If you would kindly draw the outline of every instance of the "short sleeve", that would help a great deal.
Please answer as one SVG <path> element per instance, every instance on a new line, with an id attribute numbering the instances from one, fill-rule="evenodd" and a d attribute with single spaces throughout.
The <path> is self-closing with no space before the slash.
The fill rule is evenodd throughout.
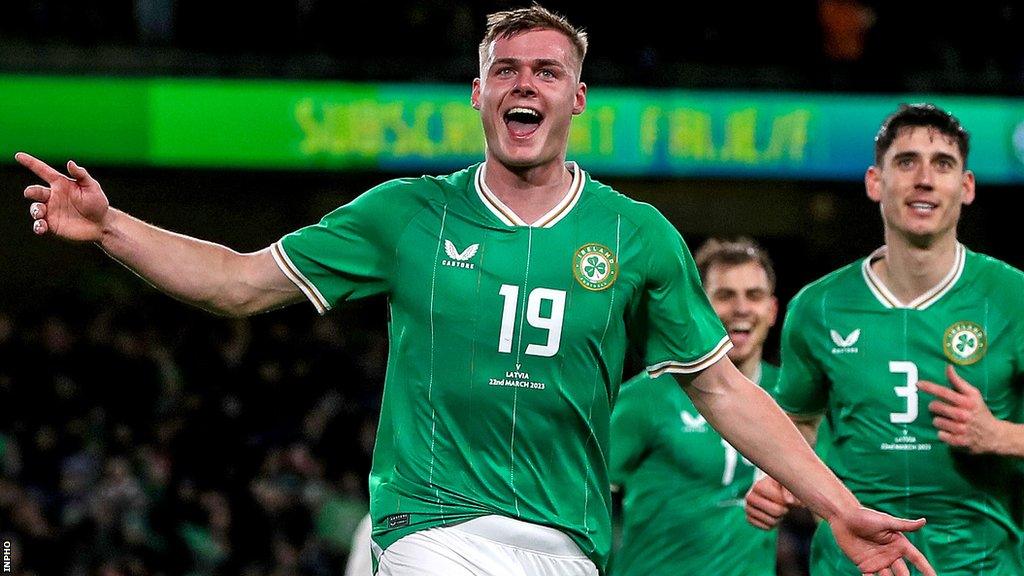
<path id="1" fill-rule="evenodd" d="M 338 302 L 380 294 L 390 289 L 390 277 L 399 236 L 404 228 L 403 216 L 415 207 L 415 197 L 403 190 L 410 185 L 407 181 L 396 180 L 378 186 L 325 216 L 319 223 L 300 229 L 285 236 L 271 247 L 274 258 L 280 268 L 301 290 L 321 314 L 325 312 Z"/>
<path id="2" fill-rule="evenodd" d="M 782 409 L 789 413 L 797 415 L 819 414 L 825 410 L 828 400 L 828 384 L 827 379 L 812 355 L 806 336 L 813 331 L 815 323 L 803 294 L 798 294 L 791 302 L 784 321 L 781 337 L 781 366 L 774 392 L 775 399 Z"/>
<path id="3" fill-rule="evenodd" d="M 656 377 L 668 372 L 683 373 L 696 373 L 712 365 L 725 355 L 732 345 L 722 324 L 709 302 L 703 289 L 693 257 L 678 231 L 658 213 L 645 228 L 648 258 L 647 278 L 639 312 L 640 329 L 633 337 L 639 340 L 638 347 L 650 375 Z"/>
<path id="4" fill-rule="evenodd" d="M 610 440 L 610 479 L 613 485 L 625 485 L 628 479 L 638 467 L 650 445 L 649 437 L 651 432 L 652 409 L 649 405 L 649 390 L 650 378 L 646 372 L 642 372 L 623 384 L 611 417 Z"/>
<path id="5" fill-rule="evenodd" d="M 1017 269 L 1013 269 L 1014 273 L 1016 290 L 1015 293 L 1018 297 L 1011 297 L 1007 299 L 1014 304 L 1014 309 L 1012 318 L 1017 334 L 1015 341 L 1016 346 L 1014 362 L 1017 369 L 1014 378 L 1017 387 L 1024 387 L 1024 306 L 1024 302 L 1018 295 L 1024 293 L 1024 273 Z M 1024 418 L 1024 406 L 1022 406 L 1020 412 L 1022 420 Z"/>

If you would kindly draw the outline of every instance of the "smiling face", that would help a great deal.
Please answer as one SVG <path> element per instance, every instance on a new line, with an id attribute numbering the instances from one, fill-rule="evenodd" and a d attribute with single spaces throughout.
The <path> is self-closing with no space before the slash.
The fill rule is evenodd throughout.
<path id="1" fill-rule="evenodd" d="M 755 356 L 759 359 L 769 330 L 776 322 L 778 306 L 765 269 L 754 260 L 739 264 L 714 264 L 708 269 L 704 282 L 705 290 L 714 309 L 724 325 L 733 344 L 728 356 L 736 365 L 742 365 L 744 361 Z"/>
<path id="2" fill-rule="evenodd" d="M 572 115 L 583 113 L 586 102 L 586 85 L 579 81 L 580 63 L 570 40 L 563 32 L 547 29 L 534 29 L 498 39 L 491 43 L 487 56 L 481 63 L 481 77 L 473 81 L 472 104 L 480 112 L 487 145 L 487 158 L 516 171 L 555 163 L 564 164 Z"/>
<path id="3" fill-rule="evenodd" d="M 955 237 L 962 206 L 973 202 L 975 191 L 974 174 L 965 169 L 963 158 L 955 140 L 931 126 L 903 126 L 899 131 L 881 160 L 880 165 L 869 168 L 865 180 L 868 197 L 879 203 L 886 231 L 887 243 L 893 234 L 916 246 L 928 246 L 944 238 Z"/>

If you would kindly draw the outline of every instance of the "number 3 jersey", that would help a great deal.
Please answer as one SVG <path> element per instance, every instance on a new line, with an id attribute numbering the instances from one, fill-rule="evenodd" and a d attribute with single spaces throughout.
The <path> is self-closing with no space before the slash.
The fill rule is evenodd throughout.
<path id="1" fill-rule="evenodd" d="M 610 551 L 610 500 L 607 467 L 610 412 L 620 383 L 627 343 L 635 347 L 652 373 L 699 371 L 723 357 L 731 344 L 707 300 L 690 254 L 678 233 L 653 207 L 632 201 L 592 179 L 572 163 L 573 183 L 563 200 L 531 226 L 524 223 L 485 187 L 483 164 L 447 176 L 396 180 L 378 186 L 315 224 L 284 237 L 271 248 L 279 265 L 322 313 L 340 301 L 381 293 L 390 297 L 389 356 L 381 416 L 370 481 L 374 541 L 382 548 L 415 531 L 494 513 L 560 529 L 601 567 Z"/>
<path id="2" fill-rule="evenodd" d="M 907 534 L 942 575 L 986 574 L 991 576 L 1024 574 L 1018 507 L 1023 489 L 1018 462 L 1011 458 L 972 455 L 952 448 L 939 439 L 928 404 L 935 398 L 917 390 L 918 379 L 952 387 L 945 374 L 946 364 L 952 364 L 959 375 L 978 389 L 996 418 L 1020 423 L 1024 366 L 1024 274 L 1000 261 L 970 251 L 958 244 L 954 266 L 938 285 L 909 304 L 900 304 L 870 267 L 872 262 L 885 256 L 883 249 L 861 262 L 847 266 L 804 288 L 790 303 L 782 336 L 782 366 L 776 394 L 778 403 L 791 414 L 823 414 L 833 438 L 826 462 L 865 505 L 905 518 L 927 517 L 928 523 L 918 534 Z M 815 538 L 813 560 L 816 574 L 860 574 L 838 551 L 824 523 Z"/>

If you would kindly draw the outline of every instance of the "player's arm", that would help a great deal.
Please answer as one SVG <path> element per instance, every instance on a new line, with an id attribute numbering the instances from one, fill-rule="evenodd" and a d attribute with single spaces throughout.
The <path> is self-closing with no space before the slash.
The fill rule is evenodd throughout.
<path id="1" fill-rule="evenodd" d="M 834 517 L 845 510 L 858 507 L 856 499 L 820 461 L 794 425 L 768 394 L 745 378 L 726 357 L 694 376 L 680 374 L 676 376 L 696 406 L 709 422 L 733 446 L 770 476 L 779 480 L 810 507 L 826 518 Z"/>
<path id="2" fill-rule="evenodd" d="M 838 544 L 865 574 L 892 570 L 894 574 L 909 574 L 903 559 L 907 558 L 925 574 L 935 574 L 926 560 L 901 532 L 918 530 L 924 523 L 923 519 L 912 521 L 904 520 L 861 507 L 856 498 L 818 458 L 790 420 L 766 392 L 743 376 L 726 356 L 695 375 L 677 374 L 677 378 L 698 409 L 712 426 L 733 446 L 768 474 L 777 479 L 816 513 L 830 523 Z"/>
<path id="3" fill-rule="evenodd" d="M 933 423 L 938 430 L 939 439 L 954 447 L 976 454 L 992 454 L 1024 458 L 1024 425 L 998 419 L 990 411 L 980 391 L 957 374 L 952 366 L 948 364 L 946 372 L 951 388 L 927 381 L 918 381 L 918 389 L 935 397 L 928 407 L 934 416 Z"/>
<path id="4" fill-rule="evenodd" d="M 746 495 L 744 504 L 746 517 L 749 523 L 758 528 L 769 530 L 773 529 L 789 511 L 793 506 L 802 506 L 802 504 L 787 488 L 770 476 L 765 476 L 756 480 Z M 816 445 L 818 430 L 823 417 L 819 414 L 807 415 L 799 415 L 789 414 L 789 417 L 800 433 L 812 448 Z"/>
<path id="5" fill-rule="evenodd" d="M 19 153 L 15 159 L 45 181 L 48 186 L 32 185 L 25 189 L 24 196 L 33 201 L 30 207 L 34 233 L 41 235 L 48 233 L 70 241 L 94 242 L 113 258 L 159 289 L 180 300 L 219 314 L 234 316 L 247 315 L 301 301 L 302 293 L 277 266 L 269 249 L 247 254 L 238 253 L 223 246 L 160 229 L 112 208 L 100 185 L 82 168 L 73 162 L 68 163 L 69 178 L 29 154 Z"/>
<path id="6" fill-rule="evenodd" d="M 819 427 L 822 421 L 822 414 L 803 415 L 789 414 L 789 417 L 803 437 L 812 448 L 816 445 Z"/>

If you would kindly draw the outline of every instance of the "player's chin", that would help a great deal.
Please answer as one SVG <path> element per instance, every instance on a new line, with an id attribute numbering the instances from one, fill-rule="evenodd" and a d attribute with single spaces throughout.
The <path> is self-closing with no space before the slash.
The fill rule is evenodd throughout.
<path id="1" fill-rule="evenodd" d="M 502 163 L 509 167 L 520 168 L 529 168 L 543 164 L 545 163 L 544 155 L 538 146 L 520 146 L 509 147 L 502 156 Z"/>

